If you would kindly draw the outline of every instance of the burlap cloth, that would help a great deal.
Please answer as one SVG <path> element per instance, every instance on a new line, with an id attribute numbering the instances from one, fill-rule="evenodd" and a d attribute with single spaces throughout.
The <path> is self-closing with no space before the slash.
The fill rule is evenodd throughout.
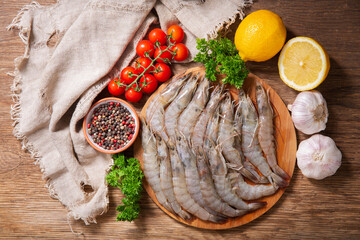
<path id="1" fill-rule="evenodd" d="M 237 16 L 243 17 L 242 9 L 252 2 L 248 0 L 190 0 L 186 1 L 164 0 L 159 1 L 153 0 L 60 0 L 55 4 L 45 7 L 33 2 L 22 9 L 9 27 L 19 29 L 19 35 L 26 46 L 24 55 L 15 59 L 14 83 L 12 87 L 12 94 L 14 101 L 12 108 L 12 118 L 14 122 L 14 135 L 22 141 L 23 148 L 27 149 L 39 164 L 51 196 L 59 200 L 68 210 L 68 216 L 77 219 L 81 219 L 87 224 L 96 222 L 95 217 L 106 212 L 108 207 L 108 189 L 104 176 L 112 163 L 111 156 L 95 151 L 85 140 L 82 130 L 82 120 L 96 97 L 106 86 L 110 79 L 119 74 L 119 70 L 128 65 L 135 57 L 135 46 L 145 35 L 150 25 L 158 21 L 162 29 L 166 30 L 171 24 L 179 24 L 185 29 L 186 35 L 185 44 L 189 47 L 192 57 L 196 52 L 195 38 L 214 38 L 218 31 L 234 22 Z M 94 192 L 84 192 L 84 185 L 90 185 Z"/>

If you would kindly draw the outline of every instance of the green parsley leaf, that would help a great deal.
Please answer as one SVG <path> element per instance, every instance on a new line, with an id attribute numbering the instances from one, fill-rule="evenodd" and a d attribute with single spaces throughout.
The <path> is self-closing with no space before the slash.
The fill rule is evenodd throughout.
<path id="1" fill-rule="evenodd" d="M 114 164 L 109 172 L 106 177 L 107 182 L 111 186 L 120 188 L 120 189 L 125 196 L 122 200 L 123 204 L 118 206 L 117 209 L 118 212 L 117 221 L 128 221 L 130 222 L 137 218 L 138 218 L 140 210 L 139 202 L 141 195 L 142 189 L 142 180 L 144 176 L 139 163 L 136 158 L 127 158 L 122 154 L 113 154 Z"/>
<path id="2" fill-rule="evenodd" d="M 244 80 L 248 75 L 248 71 L 245 66 L 245 62 L 241 59 L 235 46 L 229 39 L 225 38 L 218 37 L 217 39 L 210 39 L 208 42 L 204 39 L 197 39 L 197 48 L 199 51 L 197 55 L 195 56 L 194 61 L 198 62 L 203 63 L 205 67 L 206 77 L 211 81 L 217 81 L 217 74 L 223 74 L 227 75 L 221 80 L 225 84 L 230 84 L 240 89 L 243 84 Z"/>

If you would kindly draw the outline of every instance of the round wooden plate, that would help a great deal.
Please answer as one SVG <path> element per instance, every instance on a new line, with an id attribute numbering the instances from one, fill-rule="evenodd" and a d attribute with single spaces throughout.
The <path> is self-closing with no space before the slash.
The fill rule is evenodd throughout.
<path id="1" fill-rule="evenodd" d="M 249 95 L 255 104 L 255 85 L 256 81 L 262 82 L 264 88 L 269 90 L 269 94 L 270 100 L 273 106 L 275 117 L 274 121 L 275 125 L 275 134 L 277 149 L 278 165 L 292 177 L 296 160 L 297 143 L 295 130 L 289 113 L 285 105 L 277 93 L 268 85 L 264 81 L 253 74 L 249 74 L 248 78 L 244 82 L 243 88 Z M 271 208 L 280 198 L 284 192 L 285 188 L 279 190 L 273 195 L 256 200 L 258 202 L 267 202 L 266 206 L 257 210 L 236 218 L 229 218 L 227 222 L 219 224 L 201 220 L 196 217 L 189 221 L 186 221 L 166 210 L 157 200 L 153 191 L 145 179 L 144 180 L 144 187 L 151 198 L 165 213 L 182 223 L 192 226 L 205 229 L 227 229 L 243 225 L 259 217 Z M 139 136 L 134 145 L 135 156 L 140 162 L 142 168 L 143 166 L 143 151 L 141 141 L 141 136 Z M 152 95 L 148 100 L 141 111 L 141 115 L 144 116 L 149 103 L 167 84 L 162 84 Z M 237 92 L 235 88 L 231 87 L 229 89 L 233 99 L 237 100 Z M 204 68 L 190 68 L 185 73 L 202 71 L 204 74 Z"/>

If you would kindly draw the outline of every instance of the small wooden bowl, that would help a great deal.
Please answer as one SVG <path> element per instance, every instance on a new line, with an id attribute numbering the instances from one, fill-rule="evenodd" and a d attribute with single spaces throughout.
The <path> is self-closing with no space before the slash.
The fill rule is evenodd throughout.
<path id="1" fill-rule="evenodd" d="M 132 105 L 125 101 L 119 98 L 111 97 L 107 98 L 105 98 L 100 100 L 94 104 L 86 115 L 83 121 L 83 131 L 86 139 L 89 144 L 95 149 L 103 153 L 112 154 L 118 153 L 124 151 L 132 145 L 137 137 L 139 132 L 140 126 L 140 124 L 138 116 L 135 110 Z M 133 138 L 122 148 L 114 150 L 107 150 L 96 144 L 91 137 L 88 132 L 87 127 L 88 123 L 90 123 L 91 117 L 95 109 L 104 104 L 108 103 L 110 102 L 119 103 L 127 109 L 128 109 L 135 121 L 135 132 L 134 130 Z"/>

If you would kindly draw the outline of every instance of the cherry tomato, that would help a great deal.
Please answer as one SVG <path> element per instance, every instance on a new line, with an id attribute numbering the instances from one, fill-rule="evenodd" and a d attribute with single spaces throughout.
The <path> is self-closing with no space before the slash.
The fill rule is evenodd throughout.
<path id="1" fill-rule="evenodd" d="M 136 51 L 139 56 L 144 57 L 145 57 L 145 52 L 148 52 L 150 58 L 151 57 L 152 57 L 155 51 L 154 46 L 150 41 L 146 40 L 143 40 L 139 42 L 136 48 Z"/>
<path id="2" fill-rule="evenodd" d="M 145 69 L 151 65 L 152 60 L 148 59 L 150 58 L 143 57 L 141 57 L 136 60 L 136 70 L 141 73 L 144 72 Z M 149 68 L 145 73 L 149 73 L 154 70 L 154 67 L 153 66 Z"/>
<path id="3" fill-rule="evenodd" d="M 125 91 L 126 85 L 119 87 L 117 83 L 121 83 L 125 84 L 125 80 L 121 79 L 113 79 L 109 82 L 108 87 L 108 89 L 109 93 L 115 96 L 119 96 L 125 92 Z"/>
<path id="4" fill-rule="evenodd" d="M 125 93 L 125 97 L 128 101 L 136 103 L 137 102 L 142 98 L 143 93 L 140 91 L 138 92 L 133 89 L 134 88 L 129 88 Z"/>
<path id="5" fill-rule="evenodd" d="M 173 56 L 170 51 L 166 51 L 161 54 L 161 56 L 160 53 L 162 52 L 160 51 L 164 51 L 167 47 L 165 46 L 161 46 L 155 50 L 154 58 L 158 57 L 160 54 L 160 57 L 155 61 L 162 63 L 166 62 L 162 60 L 162 59 L 168 59 L 169 61 L 170 62 L 173 57 Z M 162 58 L 161 60 L 160 58 L 161 58 Z"/>
<path id="6" fill-rule="evenodd" d="M 182 28 L 180 26 L 176 25 L 171 25 L 173 26 L 170 26 L 167 32 L 168 35 L 172 35 L 172 39 L 171 37 L 170 40 L 173 44 L 174 42 L 178 43 L 182 42 L 182 41 L 184 37 L 184 32 Z"/>
<path id="7" fill-rule="evenodd" d="M 155 44 L 156 41 L 158 41 L 160 45 L 162 45 L 166 44 L 167 38 L 166 34 L 165 33 L 165 32 L 158 28 L 154 29 L 149 33 L 149 39 L 151 43 Z"/>
<path id="8" fill-rule="evenodd" d="M 128 67 L 124 68 L 121 72 L 121 79 L 123 79 L 126 83 L 127 84 L 131 84 L 136 78 L 136 76 L 134 76 L 130 77 L 130 73 L 134 75 L 138 75 L 139 74 L 137 70 L 133 67 Z"/>
<path id="9" fill-rule="evenodd" d="M 150 74 L 146 74 L 141 78 L 140 83 L 140 89 L 142 86 L 142 91 L 145 93 L 150 93 L 154 92 L 157 88 L 158 87 L 158 83 L 154 76 Z M 146 86 L 143 86 L 143 83 L 146 83 Z"/>
<path id="10" fill-rule="evenodd" d="M 155 68 L 159 70 L 159 72 L 153 74 L 156 79 L 161 82 L 164 82 L 168 80 L 171 76 L 171 71 L 169 66 L 164 63 L 157 63 L 155 66 Z"/>
<path id="11" fill-rule="evenodd" d="M 171 49 L 171 51 L 175 52 L 177 54 L 174 56 L 174 60 L 179 61 L 183 61 L 188 57 L 189 53 L 188 49 L 187 48 L 184 44 L 180 43 L 176 43 Z"/>

